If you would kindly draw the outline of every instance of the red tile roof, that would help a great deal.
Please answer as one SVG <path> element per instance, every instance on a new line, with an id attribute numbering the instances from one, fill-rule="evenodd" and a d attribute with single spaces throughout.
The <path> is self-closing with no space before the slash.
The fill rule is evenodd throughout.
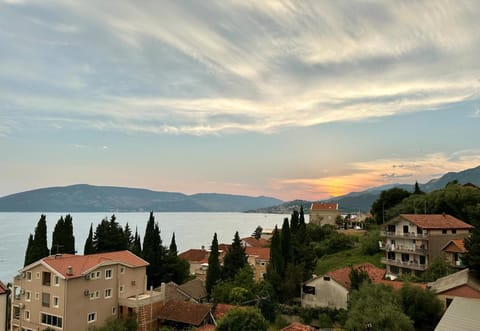
<path id="1" fill-rule="evenodd" d="M 238 306 L 228 304 L 218 303 L 215 307 L 213 311 L 213 315 L 215 319 L 215 320 L 219 320 L 221 318 L 229 311 Z"/>
<path id="2" fill-rule="evenodd" d="M 331 210 L 338 211 L 338 204 L 336 203 L 312 203 L 310 210 L 316 210 L 327 211 Z"/>
<path id="3" fill-rule="evenodd" d="M 446 214 L 424 214 L 426 215 L 418 214 L 401 214 L 400 217 L 405 219 L 424 229 L 470 229 L 474 227 L 450 215 Z"/>
<path id="4" fill-rule="evenodd" d="M 178 255 L 181 258 L 188 261 L 192 261 L 199 262 L 203 261 L 208 260 L 208 251 L 204 249 L 190 249 Z"/>
<path id="5" fill-rule="evenodd" d="M 214 331 L 215 329 L 215 325 L 211 324 L 207 324 L 205 325 L 204 325 L 200 327 L 196 328 L 196 331 Z"/>
<path id="6" fill-rule="evenodd" d="M 302 324 L 298 322 L 294 322 L 283 328 L 279 331 L 314 331 L 317 329 L 313 327 L 308 325 Z"/>
<path id="7" fill-rule="evenodd" d="M 195 326 L 200 326 L 205 319 L 207 318 L 212 306 L 209 304 L 200 304 L 191 302 L 183 301 L 169 301 L 160 308 L 158 313 L 157 318 L 170 321 L 178 322 Z"/>
<path id="8" fill-rule="evenodd" d="M 465 253 L 466 251 L 466 249 L 464 245 L 464 241 L 461 239 L 456 239 L 448 242 L 442 249 L 442 251 L 456 253 Z"/>
<path id="9" fill-rule="evenodd" d="M 9 290 L 5 284 L 1 281 L 0 282 L 0 295 L 7 294 L 9 293 Z"/>
<path id="10" fill-rule="evenodd" d="M 408 284 L 406 282 L 398 281 L 385 280 L 381 280 L 376 284 L 384 284 L 384 285 L 392 287 L 395 290 L 401 289 L 405 284 Z M 426 289 L 427 285 L 422 283 L 408 283 L 412 286 L 419 287 L 425 289 Z"/>
<path id="11" fill-rule="evenodd" d="M 55 255 L 43 258 L 41 261 L 48 265 L 66 278 L 72 278 L 80 276 L 98 266 L 105 264 L 117 264 L 115 263 L 123 264 L 130 267 L 143 267 L 149 265 L 146 261 L 129 251 L 125 250 L 123 251 L 111 252 L 87 255 L 73 255 L 69 254 Z M 67 269 L 71 268 L 72 274 L 67 274 Z"/>
<path id="12" fill-rule="evenodd" d="M 270 258 L 270 248 L 266 247 L 246 247 L 245 250 L 246 255 L 250 256 L 254 256 L 260 259 L 268 261 Z"/>
<path id="13" fill-rule="evenodd" d="M 373 283 L 379 283 L 384 278 L 386 271 L 385 269 L 380 269 L 369 263 L 365 263 L 358 265 L 352 267 L 355 269 L 362 269 L 366 271 L 370 278 Z M 351 271 L 351 267 L 347 267 L 340 269 L 327 273 L 325 273 L 338 283 L 347 289 L 350 289 L 350 285 L 351 285 L 349 276 Z"/>
<path id="14" fill-rule="evenodd" d="M 257 238 L 249 237 L 245 237 L 245 238 L 240 239 L 246 243 L 246 246 L 257 247 L 266 247 L 270 246 L 270 242 L 267 240 L 263 238 L 255 239 Z"/>

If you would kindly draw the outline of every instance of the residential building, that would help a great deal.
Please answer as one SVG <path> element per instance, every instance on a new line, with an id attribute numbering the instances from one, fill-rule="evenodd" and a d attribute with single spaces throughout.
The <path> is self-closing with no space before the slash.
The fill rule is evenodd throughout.
<path id="1" fill-rule="evenodd" d="M 285 327 L 280 330 L 281 331 L 313 331 L 317 330 L 316 328 L 308 325 L 303 324 L 299 322 L 292 322 L 292 323 Z"/>
<path id="2" fill-rule="evenodd" d="M 429 283 L 428 287 L 434 291 L 445 306 L 448 307 L 455 297 L 471 298 L 476 299 L 480 299 L 480 279 L 476 278 L 473 273 L 468 269 L 464 269 L 453 274 L 440 278 L 434 282 Z"/>
<path id="3" fill-rule="evenodd" d="M 336 226 L 336 219 L 340 216 L 339 205 L 336 203 L 312 203 L 309 215 L 309 219 L 310 223 L 316 224 L 322 226 L 327 224 L 331 225 Z"/>
<path id="4" fill-rule="evenodd" d="M 456 268 L 463 268 L 465 267 L 461 257 L 467 252 L 464 245 L 464 241 L 460 239 L 454 239 L 456 240 L 451 240 L 442 248 L 442 252 L 444 253 L 446 259 L 449 264 Z"/>
<path id="5" fill-rule="evenodd" d="M 255 281 L 260 281 L 264 279 L 264 275 L 266 274 L 266 270 L 269 262 L 270 256 L 270 247 L 254 247 L 248 246 L 244 249 L 247 256 L 247 263 L 252 266 L 254 273 L 254 277 Z"/>
<path id="6" fill-rule="evenodd" d="M 385 238 L 380 243 L 380 248 L 385 251 L 385 257 L 381 261 L 386 265 L 387 271 L 387 275 L 394 277 L 399 275 L 414 273 L 419 276 L 423 271 L 427 269 L 432 259 L 442 254 L 442 249 L 452 240 L 462 240 L 468 237 L 473 227 L 466 223 L 450 215 L 444 214 L 402 214 L 384 224 L 384 231 L 380 234 Z"/>
<path id="7" fill-rule="evenodd" d="M 88 255 L 83 256 L 79 255 L 62 254 L 46 257 L 21 269 L 19 274 L 14 278 L 13 283 L 11 330 L 42 330 L 48 327 L 58 330 L 83 331 L 93 326 L 100 326 L 110 317 L 130 315 L 138 312 L 139 300 L 149 296 L 146 292 L 147 281 L 146 272 L 147 262 L 128 251 L 113 252 Z M 148 303 L 153 302 L 150 297 Z"/>
<path id="8" fill-rule="evenodd" d="M 208 267 L 208 260 L 209 252 L 202 245 L 202 249 L 190 249 L 186 251 L 179 254 L 178 257 L 182 258 L 188 262 L 190 266 L 190 274 L 202 279 L 206 279 L 206 274 Z"/>
<path id="9" fill-rule="evenodd" d="M 269 247 L 270 245 L 270 241 L 266 239 L 262 238 L 257 239 L 253 237 L 246 237 L 241 239 L 242 243 L 244 246 L 245 247 Z"/>
<path id="10" fill-rule="evenodd" d="M 169 301 L 160 307 L 156 317 L 161 325 L 170 326 L 176 329 L 189 329 L 193 327 L 199 327 L 205 325 L 212 324 L 213 319 L 211 309 L 212 311 L 212 305 L 208 304 L 202 304 L 185 301 Z"/>
<path id="11" fill-rule="evenodd" d="M 8 329 L 7 326 L 7 313 L 8 299 L 10 292 L 10 291 L 6 285 L 1 281 L 0 282 L 0 331 L 5 331 Z"/>
<path id="12" fill-rule="evenodd" d="M 302 307 L 322 307 L 340 309 L 347 309 L 348 304 L 350 287 L 351 285 L 349 276 L 352 268 L 351 267 L 345 267 L 313 278 L 302 285 L 301 302 Z M 358 265 L 353 267 L 353 268 L 365 270 L 372 282 L 377 283 L 381 282 L 385 275 L 386 270 L 378 268 L 369 263 Z"/>
<path id="13" fill-rule="evenodd" d="M 472 299 L 459 297 L 455 297 L 453 301 L 444 314 L 435 329 L 435 331 L 478 331 L 480 327 L 480 299 Z"/>

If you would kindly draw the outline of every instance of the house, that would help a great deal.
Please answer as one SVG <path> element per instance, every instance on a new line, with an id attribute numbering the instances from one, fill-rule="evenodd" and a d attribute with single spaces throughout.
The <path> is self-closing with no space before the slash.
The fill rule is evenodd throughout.
<path id="1" fill-rule="evenodd" d="M 384 224 L 384 231 L 380 234 L 385 238 L 380 243 L 380 248 L 385 251 L 385 257 L 381 261 L 386 265 L 387 271 L 387 275 L 394 277 L 399 275 L 414 273 L 419 276 L 423 271 L 427 269 L 432 259 L 442 254 L 442 249 L 452 240 L 462 240 L 468 236 L 473 228 L 472 226 L 450 215 L 444 214 L 401 214 Z"/>
<path id="2" fill-rule="evenodd" d="M 314 224 L 323 226 L 327 224 L 331 225 L 336 226 L 336 219 L 340 216 L 339 205 L 336 203 L 312 203 L 310 210 L 310 217 L 309 221 Z"/>
<path id="3" fill-rule="evenodd" d="M 464 264 L 461 258 L 461 256 L 467 252 L 464 245 L 464 241 L 460 239 L 450 240 L 442 249 L 443 254 L 444 253 L 446 259 L 453 267 L 458 268 L 464 268 Z"/>
<path id="4" fill-rule="evenodd" d="M 10 291 L 6 285 L 1 281 L 0 282 L 0 331 L 5 331 L 8 329 L 7 326 L 7 313 L 8 299 L 10 292 Z"/>
<path id="5" fill-rule="evenodd" d="M 262 230 L 261 238 L 267 240 L 267 241 L 271 239 L 273 235 L 273 233 L 275 229 L 271 228 L 266 228 Z"/>
<path id="6" fill-rule="evenodd" d="M 268 247 L 270 246 L 270 242 L 266 239 L 262 238 L 257 239 L 253 237 L 246 237 L 241 239 L 242 243 L 244 246 L 245 247 Z"/>
<path id="7" fill-rule="evenodd" d="M 185 329 L 193 327 L 199 327 L 205 325 L 212 324 L 213 319 L 211 313 L 212 305 L 208 304 L 202 304 L 185 301 L 169 301 L 162 305 L 156 315 L 161 325 L 170 326 L 179 329 Z"/>
<path id="8" fill-rule="evenodd" d="M 206 288 L 206 282 L 200 279 L 196 278 L 178 286 L 178 288 L 181 292 L 186 294 L 190 299 L 191 300 L 198 303 L 202 303 L 206 301 L 208 297 L 208 294 Z"/>
<path id="9" fill-rule="evenodd" d="M 347 309 L 350 287 L 351 285 L 349 276 L 352 268 L 351 267 L 346 267 L 325 274 L 319 277 L 315 277 L 303 284 L 301 295 L 301 303 L 302 307 L 322 307 L 340 309 Z M 381 282 L 385 275 L 386 270 L 378 268 L 369 263 L 358 265 L 353 267 L 353 268 L 365 270 L 372 282 L 377 283 Z"/>
<path id="10" fill-rule="evenodd" d="M 479 330 L 480 322 L 480 299 L 473 299 L 469 298 L 455 297 L 449 306 L 434 331 L 475 331 Z"/>
<path id="11" fill-rule="evenodd" d="M 109 317 L 127 316 L 136 313 L 140 319 L 142 305 L 149 304 L 158 299 L 146 292 L 146 272 L 147 262 L 127 250 L 114 252 L 86 255 L 59 254 L 47 257 L 24 267 L 13 280 L 11 330 L 41 330 L 48 327 L 72 331 L 82 331 L 94 326 L 102 325 Z M 151 327 L 146 320 L 141 320 L 139 330 L 145 330 Z"/>
<path id="12" fill-rule="evenodd" d="M 298 322 L 294 322 L 281 329 L 280 331 L 313 331 L 318 330 L 312 326 L 306 325 Z"/>
<path id="13" fill-rule="evenodd" d="M 429 283 L 428 287 L 432 289 L 447 308 L 455 297 L 480 299 L 480 279 L 476 278 L 473 273 L 468 269 L 464 269 L 453 274 L 440 278 L 434 282 Z"/>
<path id="14" fill-rule="evenodd" d="M 255 281 L 260 281 L 264 279 L 264 275 L 266 272 L 270 257 L 270 247 L 254 247 L 248 246 L 244 249 L 247 256 L 247 260 L 248 264 L 252 266 L 254 273 L 254 277 Z"/>
<path id="15" fill-rule="evenodd" d="M 190 274 L 202 280 L 206 280 L 206 274 L 208 267 L 208 258 L 211 250 L 206 250 L 204 246 L 202 246 L 201 249 L 190 249 L 178 255 L 181 258 L 185 260 L 189 263 L 190 267 Z M 223 263 L 223 259 L 227 251 L 232 245 L 222 243 L 218 245 L 219 259 L 220 263 Z"/>

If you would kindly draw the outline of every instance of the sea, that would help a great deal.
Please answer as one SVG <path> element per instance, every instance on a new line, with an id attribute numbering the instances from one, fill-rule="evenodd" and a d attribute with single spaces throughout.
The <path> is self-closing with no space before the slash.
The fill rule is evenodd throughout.
<path id="1" fill-rule="evenodd" d="M 272 229 L 277 225 L 280 229 L 284 218 L 290 216 L 281 214 L 239 213 L 192 213 L 188 212 L 176 213 L 154 213 L 155 219 L 158 223 L 161 233 L 161 238 L 164 246 L 168 246 L 174 232 L 179 253 L 192 248 L 209 247 L 216 231 L 219 243 L 231 243 L 237 230 L 241 238 L 250 236 L 258 225 L 265 229 Z M 31 232 L 33 234 L 37 223 L 42 213 L 38 212 L 6 213 L 0 213 L 0 280 L 6 283 L 11 282 L 13 278 L 23 266 L 28 238 Z M 72 217 L 75 240 L 75 248 L 78 254 L 82 254 L 91 223 L 94 231 L 97 225 L 105 218 L 111 219 L 112 213 L 106 212 L 102 213 L 97 212 L 93 213 L 69 213 Z M 146 212 L 136 213 L 115 213 L 116 221 L 124 228 L 127 222 L 134 233 L 137 228 L 143 244 L 143 237 L 146 225 L 150 215 Z M 58 220 L 68 213 L 44 213 L 47 220 L 47 236 L 48 244 L 51 245 L 51 238 L 54 227 Z"/>

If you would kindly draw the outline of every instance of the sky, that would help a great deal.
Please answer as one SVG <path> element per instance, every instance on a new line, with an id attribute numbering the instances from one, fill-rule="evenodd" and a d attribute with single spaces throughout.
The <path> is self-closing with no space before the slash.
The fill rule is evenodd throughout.
<path id="1" fill-rule="evenodd" d="M 239 1 L 98 1 L 0 0 L 0 196 L 37 188 L 81 183 L 133 187 L 190 194 L 211 192 L 274 197 L 284 200 L 301 199 L 318 200 L 391 183 L 424 183 L 449 171 L 459 171 L 480 165 L 480 1 L 470 1 Z"/>

